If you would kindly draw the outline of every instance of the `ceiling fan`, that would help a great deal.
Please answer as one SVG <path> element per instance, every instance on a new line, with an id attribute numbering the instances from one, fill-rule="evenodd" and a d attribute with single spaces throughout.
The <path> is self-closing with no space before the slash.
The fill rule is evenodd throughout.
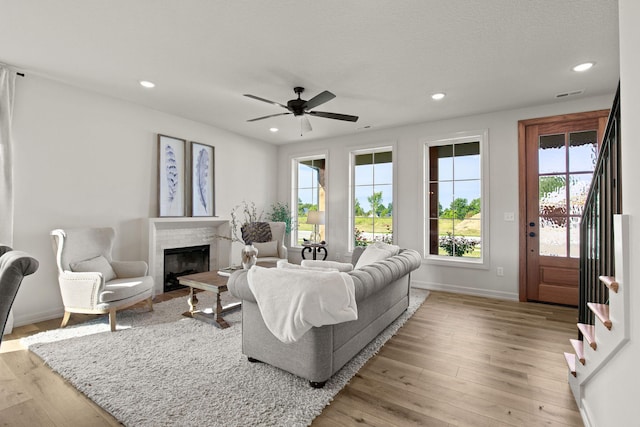
<path id="1" fill-rule="evenodd" d="M 346 121 L 357 122 L 358 116 L 348 115 L 328 112 L 316 111 L 309 111 L 312 109 L 327 102 L 336 97 L 334 94 L 326 90 L 308 100 L 301 99 L 301 95 L 304 91 L 304 87 L 295 87 L 294 92 L 298 95 L 297 99 L 289 100 L 286 105 L 249 94 L 244 94 L 244 96 L 278 106 L 279 106 L 289 111 L 286 112 L 268 115 L 248 120 L 248 122 L 252 122 L 278 116 L 293 114 L 295 117 L 299 117 L 301 121 L 301 134 L 312 130 L 311 125 L 306 115 Z"/>

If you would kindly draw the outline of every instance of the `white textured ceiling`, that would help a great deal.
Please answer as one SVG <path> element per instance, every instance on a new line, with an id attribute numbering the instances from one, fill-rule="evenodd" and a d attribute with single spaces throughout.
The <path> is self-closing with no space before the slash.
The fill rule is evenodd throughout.
<path id="1" fill-rule="evenodd" d="M 584 89 L 584 96 L 614 94 L 619 74 L 617 0 L 349 0 L 86 0 L 0 0 L 0 61 L 31 74 L 39 75 L 277 144 L 365 132 L 365 125 L 375 129 L 553 102 L 557 93 Z M 305 86 L 305 100 L 326 89 L 338 97 L 316 109 L 361 116 L 357 123 L 310 117 L 313 131 L 301 137 L 298 121 L 291 115 L 249 123 L 245 120 L 282 111 L 280 107 L 243 97 L 246 92 L 282 103 L 294 98 L 293 86 Z M 587 73 L 571 72 L 572 65 L 593 60 L 597 65 Z M 141 78 L 157 83 L 155 90 L 145 90 L 137 84 Z M 439 90 L 448 93 L 444 101 L 433 102 L 428 95 Z M 268 127 L 280 127 L 280 132 L 271 134 Z"/>

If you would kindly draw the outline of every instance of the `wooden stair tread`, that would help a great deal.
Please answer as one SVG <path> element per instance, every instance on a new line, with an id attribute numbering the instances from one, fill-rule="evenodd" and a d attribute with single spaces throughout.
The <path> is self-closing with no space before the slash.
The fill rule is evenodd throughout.
<path id="1" fill-rule="evenodd" d="M 595 341 L 595 329 L 594 325 L 590 325 L 579 323 L 578 322 L 577 326 L 584 338 L 591 347 L 595 350 L 597 349 L 597 345 Z"/>
<path id="2" fill-rule="evenodd" d="M 619 288 L 619 284 L 613 276 L 599 276 L 599 280 L 603 283 L 611 290 L 616 293 L 617 293 Z"/>
<path id="3" fill-rule="evenodd" d="M 571 339 L 570 341 L 573 348 L 574 348 L 575 354 L 578 359 L 583 366 L 585 364 L 585 360 L 584 351 L 583 341 L 575 339 Z"/>
<path id="4" fill-rule="evenodd" d="M 589 308 L 607 328 L 610 330 L 612 326 L 612 323 L 609 316 L 609 305 L 605 304 L 600 304 L 588 302 L 587 305 Z"/>
<path id="5" fill-rule="evenodd" d="M 567 364 L 572 375 L 575 377 L 576 375 L 575 354 L 571 353 L 564 352 L 564 356 Z"/>

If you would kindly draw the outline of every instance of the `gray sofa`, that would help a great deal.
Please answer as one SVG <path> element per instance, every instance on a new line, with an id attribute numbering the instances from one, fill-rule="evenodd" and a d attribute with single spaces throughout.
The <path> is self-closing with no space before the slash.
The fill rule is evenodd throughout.
<path id="1" fill-rule="evenodd" d="M 414 250 L 404 249 L 399 254 L 349 272 L 354 280 L 358 319 L 353 321 L 319 327 L 314 327 L 294 343 L 283 343 L 274 336 L 265 325 L 253 294 L 248 286 L 247 271 L 236 271 L 228 280 L 228 289 L 232 295 L 242 300 L 242 351 L 251 362 L 264 362 L 309 380 L 312 387 L 322 387 L 329 378 L 343 366 L 394 320 L 407 309 L 409 302 L 410 273 L 421 265 L 421 256 Z M 355 265 L 362 251 L 355 250 L 351 261 Z"/>
<path id="2" fill-rule="evenodd" d="M 0 245 L 0 344 L 2 341 L 5 327 L 11 308 L 24 276 L 32 274 L 38 269 L 39 265 L 38 261 L 24 252 L 18 251 L 14 251 L 8 246 Z"/>

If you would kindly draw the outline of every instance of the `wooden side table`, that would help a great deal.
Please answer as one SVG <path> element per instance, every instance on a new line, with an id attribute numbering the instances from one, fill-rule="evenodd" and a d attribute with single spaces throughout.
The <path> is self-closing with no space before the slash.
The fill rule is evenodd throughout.
<path id="1" fill-rule="evenodd" d="M 306 259 L 305 254 L 307 251 L 312 255 L 312 259 L 315 260 L 317 259 L 317 253 L 324 254 L 322 260 L 326 260 L 328 253 L 326 246 L 326 242 L 318 242 L 320 243 L 312 242 L 303 242 L 303 248 L 301 252 L 302 259 Z"/>

